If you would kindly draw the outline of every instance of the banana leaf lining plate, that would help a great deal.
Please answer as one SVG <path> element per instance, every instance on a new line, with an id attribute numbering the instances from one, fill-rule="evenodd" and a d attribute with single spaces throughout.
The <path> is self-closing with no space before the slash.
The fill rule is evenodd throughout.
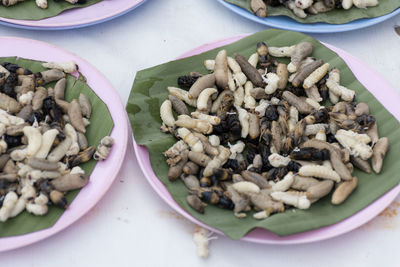
<path id="1" fill-rule="evenodd" d="M 0 17 L 0 24 L 7 26 L 25 29 L 46 30 L 58 30 L 82 28 L 83 27 L 90 26 L 105 22 L 123 15 L 137 8 L 148 0 L 104 0 L 102 1 L 87 7 L 67 10 L 56 16 L 39 20 L 23 20 Z M 56 2 L 51 4 L 57 4 Z"/>
<path id="2" fill-rule="evenodd" d="M 279 16 L 262 18 L 258 17 L 247 10 L 233 4 L 229 3 L 225 0 L 217 0 L 219 3 L 228 9 L 241 16 L 252 21 L 271 27 L 280 29 L 296 31 L 308 33 L 324 33 L 343 32 L 355 30 L 364 28 L 369 27 L 387 20 L 399 14 L 400 14 L 400 8 L 399 8 L 388 14 L 372 18 L 364 18 L 355 20 L 347 23 L 341 24 L 332 24 L 320 22 L 314 23 L 310 23 L 306 24 L 298 22 L 289 17 L 283 16 Z"/>
<path id="3" fill-rule="evenodd" d="M 0 238 L 0 252 L 10 250 L 28 245 L 37 242 L 53 235 L 68 227 L 75 222 L 85 214 L 97 203 L 110 187 L 115 179 L 122 165 L 126 151 L 128 139 L 128 125 L 126 113 L 118 95 L 111 85 L 103 75 L 87 62 L 75 55 L 50 44 L 45 43 L 29 39 L 10 37 L 0 37 L 0 41 L 3 49 L 0 53 L 0 57 L 12 57 L 16 55 L 20 58 L 43 61 L 64 61 L 73 60 L 78 64 L 80 72 L 85 76 L 87 83 L 100 100 L 104 102 L 108 109 L 113 122 L 113 127 L 110 136 L 114 138 L 115 142 L 107 160 L 97 163 L 90 177 L 90 182 L 83 188 L 82 188 L 70 205 L 68 209 L 64 211 L 55 224 L 45 229 L 20 235 L 9 236 Z M 47 219 L 44 215 L 41 219 Z"/>
<path id="4" fill-rule="evenodd" d="M 394 200 L 400 191 L 400 185 L 395 186 L 373 202 L 353 215 L 334 224 L 327 226 L 304 232 L 281 237 L 265 229 L 257 228 L 251 231 L 241 238 L 241 240 L 259 243 L 270 244 L 296 244 L 314 242 L 334 237 L 348 232 L 364 224 L 376 216 Z M 377 73 L 354 57 L 342 50 L 327 44 L 323 44 L 327 47 L 338 54 L 347 64 L 357 78 L 377 99 L 398 121 L 400 118 L 400 111 L 396 107 L 400 100 L 399 96 L 392 87 L 377 74 Z M 222 232 L 199 221 L 183 209 L 172 197 L 164 185 L 155 174 L 150 163 L 149 153 L 146 147 L 138 145 L 134 140 L 134 145 L 136 156 L 146 178 L 162 199 L 168 203 L 171 207 L 191 221 L 217 233 L 222 234 Z M 218 47 L 230 44 L 241 39 L 246 36 L 238 36 L 213 43 L 207 44 L 183 54 L 180 58 L 183 58 L 199 54 Z"/>

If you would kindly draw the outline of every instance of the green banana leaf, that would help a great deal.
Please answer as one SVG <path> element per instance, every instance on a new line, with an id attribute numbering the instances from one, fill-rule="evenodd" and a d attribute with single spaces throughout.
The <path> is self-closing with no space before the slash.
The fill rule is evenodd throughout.
<path id="1" fill-rule="evenodd" d="M 34 0 L 26 0 L 23 2 L 21 2 L 13 6 L 7 7 L 0 5 L 0 17 L 9 19 L 26 20 L 39 20 L 56 16 L 65 11 L 76 8 L 81 8 L 89 6 L 97 3 L 103 0 L 86 0 L 86 4 L 71 4 L 63 0 L 58 1 L 52 0 L 48 0 L 48 9 L 42 9 L 37 6 Z"/>
<path id="2" fill-rule="evenodd" d="M 343 60 L 335 53 L 311 37 L 300 33 L 278 30 L 269 30 L 255 34 L 229 45 L 187 58 L 170 62 L 137 72 L 136 76 L 126 109 L 129 115 L 135 139 L 138 144 L 146 146 L 149 151 L 151 164 L 156 175 L 161 180 L 178 204 L 197 219 L 212 227 L 220 230 L 233 239 L 239 239 L 256 227 L 267 229 L 281 236 L 285 236 L 318 228 L 336 223 L 352 215 L 362 209 L 399 183 L 399 176 L 400 166 L 397 162 L 400 155 L 400 130 L 398 122 L 363 86 L 355 77 Z M 202 73 L 207 72 L 203 65 L 204 59 L 213 59 L 221 48 L 227 49 L 228 55 L 232 55 L 236 52 L 246 56 L 255 52 L 258 41 L 264 41 L 271 46 L 288 46 L 304 41 L 308 41 L 314 44 L 313 56 L 330 63 L 332 67 L 337 67 L 341 73 L 341 84 L 356 91 L 356 100 L 368 103 L 372 114 L 376 116 L 378 122 L 380 135 L 389 137 L 391 148 L 386 157 L 382 173 L 380 175 L 368 174 L 355 170 L 354 175 L 359 177 L 359 186 L 355 191 L 342 205 L 334 206 L 330 204 L 330 195 L 315 203 L 307 210 L 290 209 L 261 221 L 253 219 L 251 214 L 244 219 L 238 219 L 234 216 L 232 211 L 224 210 L 211 205 L 207 206 L 204 214 L 200 214 L 189 207 L 185 200 L 188 192 L 182 181 L 170 182 L 167 177 L 168 169 L 165 158 L 162 153 L 177 141 L 169 134 L 162 133 L 159 129 L 161 124 L 159 112 L 160 105 L 168 96 L 167 86 L 177 86 L 177 76 L 186 75 L 193 70 Z"/>
<path id="3" fill-rule="evenodd" d="M 92 112 L 90 120 L 91 124 L 87 128 L 86 136 L 90 146 L 97 146 L 102 138 L 110 134 L 114 124 L 108 109 L 104 102 L 100 99 L 84 81 L 83 75 L 78 79 L 71 75 L 67 75 L 67 85 L 65 95 L 65 99 L 69 102 L 74 99 L 78 99 L 80 93 L 85 94 L 89 99 L 92 105 Z M 29 233 L 48 228 L 55 224 L 59 217 L 63 214 L 64 210 L 51 205 L 47 214 L 43 216 L 35 216 L 25 211 L 14 218 L 10 219 L 3 223 L 0 222 L 0 237 L 13 236 Z M 37 72 L 45 70 L 41 65 L 42 62 L 20 58 L 11 57 L 7 58 L 0 58 L 0 63 L 7 62 L 15 63 L 29 69 L 33 72 Z M 96 165 L 96 161 L 93 159 L 79 166 L 83 168 L 87 174 L 90 174 Z M 71 203 L 80 190 L 75 190 L 65 194 L 69 204 Z M 50 83 L 45 87 L 53 87 L 55 83 Z M 91 181 L 97 177 L 90 177 Z"/>
<path id="4" fill-rule="evenodd" d="M 267 17 L 280 16 L 287 16 L 293 19 L 298 22 L 303 23 L 310 23 L 323 22 L 333 24 L 344 24 L 356 20 L 364 18 L 372 18 L 382 16 L 388 14 L 392 12 L 396 9 L 400 7 L 400 1 L 396 0 L 380 0 L 378 6 L 362 9 L 354 7 L 348 10 L 340 9 L 335 9 L 328 12 L 314 15 L 310 14 L 305 18 L 300 18 L 295 15 L 292 11 L 287 8 L 283 6 L 274 7 L 270 6 L 267 7 Z M 223 0 L 225 1 L 245 9 L 252 13 L 253 13 L 250 7 L 250 0 Z"/>

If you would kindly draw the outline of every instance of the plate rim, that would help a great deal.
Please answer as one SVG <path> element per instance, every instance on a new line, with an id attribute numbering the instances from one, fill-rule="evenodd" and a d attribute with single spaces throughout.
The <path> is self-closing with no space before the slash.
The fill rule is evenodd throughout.
<path id="1" fill-rule="evenodd" d="M 301 23 L 296 21 L 289 17 L 285 16 L 277 16 L 264 18 L 260 18 L 252 14 L 248 11 L 240 7 L 234 5 L 223 0 L 217 0 L 220 4 L 234 13 L 244 18 L 267 26 L 286 30 L 297 31 L 308 33 L 322 33 L 343 32 L 355 30 L 370 27 L 377 24 L 387 20 L 399 14 L 400 14 L 400 7 L 388 14 L 377 17 L 371 18 L 363 18 L 359 19 L 343 24 L 333 24 L 321 22 L 313 23 Z M 287 25 L 286 22 L 283 26 L 282 23 L 276 20 L 283 19 L 287 20 L 291 23 L 295 23 L 295 25 Z M 320 29 L 319 26 L 328 27 L 328 29 Z"/>
<path id="2" fill-rule="evenodd" d="M 282 237 L 275 235 L 277 239 L 264 239 L 257 237 L 251 236 L 251 232 L 258 231 L 273 233 L 265 229 L 260 228 L 256 228 L 252 230 L 239 240 L 255 243 L 264 244 L 284 245 L 303 244 L 321 241 L 342 235 L 358 228 L 370 221 L 390 205 L 393 200 L 397 197 L 400 192 L 400 183 L 361 210 L 354 214 L 334 224 L 322 227 L 308 231 Z M 192 222 L 220 235 L 227 236 L 220 231 L 199 221 L 182 208 L 173 198 L 162 182 L 158 178 L 152 169 L 152 173 L 147 173 L 144 166 L 146 160 L 150 161 L 148 151 L 146 147 L 137 144 L 132 133 L 133 144 L 135 155 L 141 170 L 147 180 L 153 189 L 158 195 L 162 199 L 174 210 Z M 244 34 L 226 38 L 201 45 L 182 54 L 176 59 L 181 59 L 192 55 L 201 53 L 210 50 L 209 46 L 213 46 L 213 49 L 232 43 L 245 37 L 251 34 Z M 375 208 L 375 212 L 370 212 L 370 215 L 365 218 L 357 225 L 339 231 L 334 230 L 329 232 L 327 229 L 334 228 L 354 219 L 367 209 L 370 209 L 381 202 L 385 202 L 379 208 Z M 338 54 L 342 54 L 354 61 L 362 65 L 382 81 L 389 85 L 391 91 L 395 91 L 379 74 L 366 64 L 354 56 L 341 49 L 323 42 L 319 42 Z M 326 230 L 329 233 L 324 236 L 317 235 L 317 237 L 295 239 L 296 237 Z M 144 160 L 143 154 L 140 153 L 140 150 L 145 151 L 146 155 Z M 158 185 L 165 189 L 166 194 L 163 193 Z M 153 175 L 157 178 L 154 181 L 151 175 Z M 345 58 L 339 56 L 346 62 Z"/>
<path id="3" fill-rule="evenodd" d="M 73 60 L 84 69 L 82 73 L 86 78 L 93 76 L 100 78 L 104 88 L 107 88 L 107 94 L 111 96 L 109 101 L 99 96 L 100 91 L 92 88 L 92 85 L 88 84 L 100 99 L 106 104 L 113 119 L 114 126 L 111 132 L 110 136 L 118 136 L 121 141 L 115 144 L 119 149 L 114 148 L 109 155 L 108 161 L 98 162 L 92 172 L 91 178 L 96 169 L 109 168 L 103 165 L 110 165 L 112 159 L 114 170 L 104 184 L 101 191 L 94 195 L 91 195 L 92 201 L 84 207 L 75 208 L 76 203 L 84 196 L 86 186 L 81 190 L 70 204 L 69 209 L 73 208 L 78 209 L 77 214 L 68 215 L 65 211 L 53 225 L 47 228 L 30 233 L 0 238 L 0 252 L 8 251 L 23 247 L 38 242 L 54 235 L 69 227 L 84 216 L 98 203 L 111 187 L 118 175 L 124 161 L 126 155 L 128 143 L 129 124 L 127 115 L 125 111 L 124 106 L 117 92 L 105 76 L 95 67 L 82 58 L 71 52 L 52 44 L 32 39 L 12 36 L 1 36 L 0 41 L 20 42 L 29 43 L 31 48 L 39 49 L 41 47 L 48 49 L 47 51 L 57 51 L 58 53 Z M 114 105 L 119 109 L 114 111 L 110 110 L 111 102 L 115 102 Z M 124 118 L 120 120 L 115 119 L 124 114 Z M 0 55 L 0 57 L 6 57 L 10 55 Z M 90 71 L 92 75 L 85 74 Z M 22 55 L 21 58 L 28 58 Z M 32 60 L 38 60 L 37 58 Z"/>
<path id="4" fill-rule="evenodd" d="M 148 0 L 137 0 L 130 3 L 126 6 L 110 14 L 108 14 L 99 18 L 98 17 L 87 19 L 86 21 L 61 23 L 51 22 L 45 25 L 34 25 L 39 21 L 45 21 L 48 19 L 53 19 L 59 16 L 62 16 L 64 12 L 73 12 L 74 9 L 67 10 L 53 17 L 43 19 L 39 20 L 25 20 L 11 19 L 0 17 L 0 25 L 23 29 L 34 30 L 62 30 L 75 29 L 92 26 L 98 24 L 117 18 L 137 8 L 146 2 Z M 106 0 L 102 1 L 86 7 L 80 9 L 90 9 Z"/>

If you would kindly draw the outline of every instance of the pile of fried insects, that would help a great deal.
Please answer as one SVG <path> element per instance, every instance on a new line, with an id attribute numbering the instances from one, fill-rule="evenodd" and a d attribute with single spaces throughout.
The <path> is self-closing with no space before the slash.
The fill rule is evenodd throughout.
<path id="1" fill-rule="evenodd" d="M 29 70 L 12 63 L 5 62 L 0 65 L 0 133 L 1 137 L 0 145 L 0 221 L 4 222 L 8 219 L 16 216 L 26 209 L 30 213 L 37 215 L 43 215 L 47 213 L 50 203 L 62 208 L 67 208 L 68 204 L 64 194 L 69 191 L 83 187 L 88 183 L 89 177 L 78 165 L 92 159 L 103 160 L 107 157 L 113 143 L 113 139 L 107 136 L 103 138 L 97 148 L 89 146 L 85 134 L 92 110 L 90 101 L 84 94 L 80 94 L 79 99 L 68 102 L 63 98 L 67 84 L 66 73 L 76 72 L 78 66 L 73 62 L 57 63 L 53 62 L 43 63 L 43 67 L 50 69 L 37 73 L 33 73 Z M 56 82 L 54 88 L 47 88 L 42 87 L 51 82 Z"/>
<path id="2" fill-rule="evenodd" d="M 367 173 L 371 173 L 370 158 L 374 172 L 379 173 L 389 146 L 388 137 L 379 138 L 377 124 L 366 103 L 354 103 L 355 91 L 340 85 L 340 71 L 322 60 L 310 57 L 313 51 L 312 43 L 304 42 L 288 47 L 268 47 L 264 42 L 257 43 L 257 51 L 247 59 L 239 53 L 230 58 L 225 50 L 220 50 L 214 60 L 205 60 L 204 65 L 212 73 L 204 75 L 195 72 L 178 78 L 178 85 L 188 90 L 168 86 L 169 95 L 159 108 L 162 122 L 161 131 L 171 133 L 180 140 L 164 153 L 170 166 L 168 177 L 171 182 L 181 178 L 189 190 L 188 204 L 202 214 L 207 203 L 226 209 L 232 209 L 237 217 L 245 217 L 247 212 L 253 209 L 258 212 L 253 215 L 258 219 L 266 218 L 272 213 L 283 212 L 286 205 L 308 210 L 309 206 L 333 191 L 331 202 L 336 205 L 341 203 L 356 189 L 358 178 L 352 176 L 354 166 Z M 291 61 L 288 65 L 275 61 L 276 57 L 290 57 Z M 323 105 L 328 98 L 333 105 L 328 107 Z M 187 105 L 197 109 L 190 114 Z M 178 115 L 175 120 L 173 109 Z"/>
<path id="3" fill-rule="evenodd" d="M 320 13 L 324 13 L 330 11 L 334 9 L 342 9 L 347 10 L 353 7 L 364 9 L 370 7 L 376 6 L 379 4 L 379 0 L 251 0 L 250 4 L 251 8 L 255 15 L 259 17 L 267 17 L 267 6 L 284 6 L 289 9 L 298 17 L 302 18 L 306 18 L 310 14 L 315 15 Z"/>
<path id="4" fill-rule="evenodd" d="M 29 0 L 1 0 L 1 4 L 6 7 L 13 6 L 21 2 L 27 1 Z M 47 9 L 48 5 L 48 0 L 35 0 L 37 6 L 43 9 Z M 86 0 L 62 0 L 72 4 L 82 4 L 86 3 Z M 59 2 L 61 0 L 54 0 L 55 2 Z"/>

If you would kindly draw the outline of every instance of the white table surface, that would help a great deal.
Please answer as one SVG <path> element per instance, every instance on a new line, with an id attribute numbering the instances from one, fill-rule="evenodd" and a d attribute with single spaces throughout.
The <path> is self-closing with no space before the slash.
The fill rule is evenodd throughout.
<path id="1" fill-rule="evenodd" d="M 399 203 L 390 207 L 389 211 L 353 232 L 325 241 L 306 245 L 278 246 L 253 244 L 220 237 L 210 245 L 210 257 L 205 260 L 198 258 L 192 236 L 194 225 L 170 209 L 155 193 L 145 179 L 136 161 L 130 143 L 128 152 L 119 176 L 103 199 L 85 216 L 66 230 L 41 242 L 9 252 L 0 253 L 0 266 L 176 266 L 278 266 L 388 266 L 399 266 L 396 253 L 400 236 L 400 219 L 397 215 Z M 54 32 L 31 31 L 0 27 L 0 36 L 16 36 L 36 39 L 54 44 L 75 53 L 90 62 L 106 75 L 118 92 L 124 104 L 126 104 L 136 71 L 174 59 L 183 52 L 208 42 L 240 34 L 256 32 L 267 28 L 237 16 L 213 0 L 149 0 L 145 4 L 127 15 L 109 22 L 83 29 Z M 400 15 L 388 21 L 366 29 L 339 34 L 312 34 L 315 38 L 346 50 L 374 68 L 399 92 L 398 80 L 400 67 L 400 37 L 395 34 L 393 26 L 400 21 Z"/>

